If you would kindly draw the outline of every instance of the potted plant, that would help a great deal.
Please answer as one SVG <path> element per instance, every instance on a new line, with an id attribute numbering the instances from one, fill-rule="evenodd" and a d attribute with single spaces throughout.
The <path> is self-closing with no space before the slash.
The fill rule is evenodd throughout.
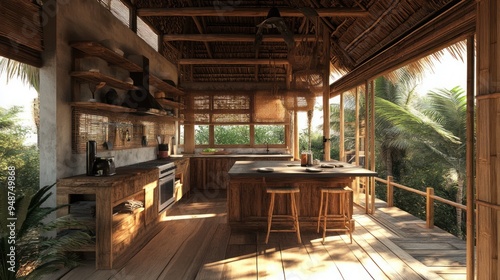
<path id="1" fill-rule="evenodd" d="M 79 227 L 83 226 L 65 217 L 46 222 L 47 218 L 57 210 L 65 205 L 57 207 L 43 207 L 42 204 L 53 194 L 49 191 L 55 184 L 40 188 L 32 197 L 18 196 L 13 204 L 14 212 L 0 211 L 2 228 L 0 232 L 0 249 L 2 253 L 0 257 L 0 279 L 9 280 L 20 279 L 40 279 L 42 275 L 46 275 L 64 267 L 73 267 L 78 265 L 78 256 L 69 252 L 91 243 L 91 237 L 87 232 L 80 230 L 68 231 L 65 235 L 51 236 L 51 232 L 59 229 Z M 7 191 L 3 187 L 0 193 L 2 209 L 7 209 Z M 11 223 L 12 213 L 15 213 L 15 225 Z"/>

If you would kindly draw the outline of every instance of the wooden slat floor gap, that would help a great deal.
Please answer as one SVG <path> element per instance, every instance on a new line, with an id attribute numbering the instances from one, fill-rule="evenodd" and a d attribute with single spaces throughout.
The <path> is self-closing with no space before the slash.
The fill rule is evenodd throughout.
<path id="1" fill-rule="evenodd" d="M 98 279 L 194 279 L 198 280 L 213 279 L 407 279 L 466 279 L 465 256 L 465 242 L 439 229 L 428 230 L 421 226 L 426 223 L 396 208 L 378 208 L 375 215 L 366 215 L 361 208 L 355 207 L 354 218 L 356 222 L 356 229 L 353 234 L 353 243 L 349 244 L 349 235 L 330 233 L 323 245 L 321 235 L 312 229 L 301 229 L 302 243 L 298 244 L 294 233 L 272 233 L 268 244 L 264 244 L 265 232 L 254 230 L 233 230 L 226 224 L 226 191 L 212 191 L 207 193 L 195 192 L 171 208 L 163 230 L 159 233 L 121 268 L 109 270 L 95 270 L 94 260 L 86 260 L 79 266 L 71 270 L 62 270 L 45 279 Z"/>

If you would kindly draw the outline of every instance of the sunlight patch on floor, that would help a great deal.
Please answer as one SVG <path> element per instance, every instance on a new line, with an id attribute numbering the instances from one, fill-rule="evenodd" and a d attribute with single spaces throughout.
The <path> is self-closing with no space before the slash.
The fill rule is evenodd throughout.
<path id="1" fill-rule="evenodd" d="M 160 221 L 167 221 L 180 220 L 197 219 L 201 219 L 217 217 L 223 216 L 226 214 L 207 213 L 209 214 L 195 214 L 183 215 L 167 216 L 161 219 L 163 220 Z"/>

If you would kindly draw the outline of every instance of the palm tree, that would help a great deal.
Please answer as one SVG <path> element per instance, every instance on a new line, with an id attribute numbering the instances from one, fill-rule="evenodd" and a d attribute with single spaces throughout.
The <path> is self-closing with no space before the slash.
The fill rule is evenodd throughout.
<path id="1" fill-rule="evenodd" d="M 442 89 L 428 93 L 427 98 L 423 99 L 412 107 L 404 107 L 382 100 L 377 100 L 377 107 L 378 117 L 390 125 L 389 131 L 395 131 L 396 140 L 389 141 L 391 147 L 411 148 L 415 150 L 422 149 L 432 152 L 434 161 L 439 161 L 450 169 L 449 178 L 457 178 L 452 180 L 457 188 L 456 203 L 462 203 L 465 178 L 466 126 L 466 94 L 459 86 L 450 90 Z M 457 235 L 461 238 L 461 211 L 457 208 Z"/>
<path id="2" fill-rule="evenodd" d="M 35 89 L 39 94 L 40 86 L 40 69 L 36 67 L 13 60 L 2 57 L 0 57 L 0 75 L 5 74 L 8 83 L 10 79 L 18 78 L 25 84 Z M 33 117 L 37 130 L 37 135 L 39 135 L 39 98 L 36 98 L 33 102 Z"/>
<path id="3" fill-rule="evenodd" d="M 466 174 L 466 155 L 467 103 L 467 99 L 465 91 L 459 87 L 455 87 L 449 90 L 443 89 L 429 92 L 427 100 L 421 105 L 421 109 L 424 114 L 455 136 L 457 141 L 430 141 L 426 143 L 429 148 L 443 164 L 450 168 L 451 178 L 456 178 L 453 183 L 456 187 L 457 191 L 456 196 L 456 202 L 462 204 L 464 197 L 464 193 Z M 459 237 L 461 237 L 462 209 L 457 208 L 457 222 Z"/>
<path id="4" fill-rule="evenodd" d="M 380 77 L 375 80 L 375 127 L 375 138 L 380 152 L 380 156 L 386 168 L 387 176 L 398 176 L 407 149 L 411 146 L 411 142 L 400 126 L 394 126 L 391 119 L 398 116 L 397 111 L 410 109 L 414 101 L 416 84 L 418 76 L 413 75 L 404 68 L 395 71 L 399 81 L 393 82 L 384 77 Z"/>
<path id="5" fill-rule="evenodd" d="M 0 75 L 5 74 L 7 78 L 7 83 L 11 79 L 16 77 L 20 79 L 24 83 L 35 89 L 38 93 L 40 88 L 40 81 L 39 68 L 26 64 L 13 60 L 2 57 L 0 57 Z"/>

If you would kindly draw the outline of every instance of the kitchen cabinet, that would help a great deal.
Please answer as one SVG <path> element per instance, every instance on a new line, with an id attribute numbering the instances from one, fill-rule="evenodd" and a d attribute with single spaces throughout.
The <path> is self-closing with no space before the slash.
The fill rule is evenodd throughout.
<path id="1" fill-rule="evenodd" d="M 210 189 L 227 189 L 229 185 L 229 179 L 228 172 L 236 161 L 246 160 L 247 161 L 276 160 L 292 160 L 292 155 L 207 155 L 205 156 L 199 155 L 190 158 L 191 167 L 190 172 L 191 185 L 201 190 Z"/>
<path id="2" fill-rule="evenodd" d="M 184 196 L 188 195 L 190 191 L 190 162 L 189 158 L 182 158 L 180 159 L 176 159 L 174 162 L 176 166 L 176 171 L 175 178 L 176 182 L 175 189 L 176 193 L 175 194 L 175 200 L 178 201 Z"/>
<path id="3" fill-rule="evenodd" d="M 109 269 L 121 266 L 154 236 L 161 228 L 160 217 L 158 213 L 158 170 L 154 168 L 150 169 L 136 169 L 123 167 L 118 169 L 116 175 L 107 177 L 97 177 L 82 175 L 59 179 L 57 185 L 57 205 L 68 205 L 58 210 L 58 217 L 69 215 L 87 225 L 95 232 L 95 246 L 84 248 L 83 251 L 95 251 L 96 269 Z M 141 201 L 143 206 L 131 211 L 123 211 L 122 205 L 129 200 Z"/>

